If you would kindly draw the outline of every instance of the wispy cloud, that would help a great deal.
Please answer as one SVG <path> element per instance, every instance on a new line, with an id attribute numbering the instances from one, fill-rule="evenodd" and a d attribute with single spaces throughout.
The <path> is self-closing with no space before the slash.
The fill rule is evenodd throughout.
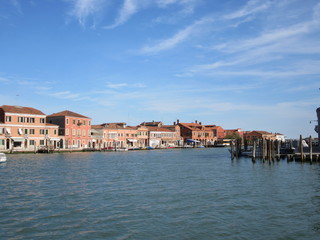
<path id="1" fill-rule="evenodd" d="M 236 11 L 225 15 L 224 18 L 227 19 L 235 19 L 239 18 L 246 17 L 249 15 L 252 15 L 257 13 L 263 11 L 267 10 L 271 5 L 271 1 L 257 0 L 249 0 L 246 5 L 240 9 Z"/>
<path id="2" fill-rule="evenodd" d="M 198 31 L 200 26 L 209 22 L 212 22 L 212 19 L 208 18 L 204 18 L 204 19 L 197 21 L 183 29 L 177 32 L 176 34 L 169 38 L 158 41 L 156 44 L 146 46 L 139 50 L 140 55 L 141 54 L 155 54 L 162 51 L 174 48 L 175 47 L 179 44 L 191 37 Z"/>
<path id="3" fill-rule="evenodd" d="M 75 17 L 82 26 L 85 26 L 88 17 L 93 16 L 97 13 L 102 10 L 104 5 L 106 2 L 106 0 L 67 0 L 72 2 L 72 8 L 71 13 L 70 11 L 71 16 Z"/>
<path id="4" fill-rule="evenodd" d="M 107 83 L 106 86 L 108 88 L 115 89 L 124 88 L 122 87 L 126 87 L 129 85 L 126 83 Z"/>
<path id="5" fill-rule="evenodd" d="M 7 83 L 11 81 L 9 79 L 4 77 L 0 77 L 0 82 L 6 82 Z"/>
<path id="6" fill-rule="evenodd" d="M 125 0 L 124 3 L 114 24 L 113 24 L 104 28 L 109 29 L 115 28 L 123 24 L 128 21 L 131 17 L 133 15 L 136 13 L 141 5 L 142 4 L 144 4 L 144 1 L 130 0 Z M 140 2 L 140 6 L 139 4 Z"/>
<path id="7" fill-rule="evenodd" d="M 10 2 L 15 8 L 18 12 L 18 13 L 22 14 L 22 8 L 20 2 L 17 0 L 10 0 Z"/>
<path id="8" fill-rule="evenodd" d="M 182 77 L 193 76 L 197 74 L 214 75 L 269 77 L 285 77 L 318 74 L 320 73 L 319 67 L 317 67 L 318 61 L 309 59 L 307 56 L 311 56 L 320 53 L 319 40 L 314 38 L 314 34 L 319 32 L 320 28 L 320 3 L 314 6 L 310 19 L 294 24 L 285 24 L 281 27 L 262 32 L 254 37 L 239 40 L 235 39 L 215 45 L 210 52 L 221 52 L 222 54 L 218 60 L 205 64 L 201 64 L 189 67 L 187 71 L 176 76 Z M 267 69 L 269 65 L 262 65 L 262 63 L 278 63 L 278 66 Z M 300 58 L 292 58 L 291 55 L 300 55 Z M 252 1 L 255 3 L 258 1 Z"/>

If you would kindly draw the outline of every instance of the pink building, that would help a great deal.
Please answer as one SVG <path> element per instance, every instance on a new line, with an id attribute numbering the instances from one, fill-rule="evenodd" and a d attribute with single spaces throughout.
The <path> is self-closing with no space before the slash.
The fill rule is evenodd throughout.
<path id="1" fill-rule="evenodd" d="M 58 125 L 50 124 L 46 123 L 46 115 L 41 111 L 30 107 L 12 106 L 8 105 L 4 105 L 0 107 L 0 150 L 19 151 L 36 151 L 42 148 L 46 148 L 55 149 L 60 147 L 61 138 L 58 135 Z"/>
<path id="2" fill-rule="evenodd" d="M 64 140 L 64 145 L 63 143 L 64 148 L 69 149 L 77 149 L 90 148 L 92 147 L 91 130 L 91 118 L 82 115 L 71 111 L 66 110 L 61 112 L 55 113 L 47 116 L 47 122 L 50 123 L 59 125 L 59 136 L 63 136 Z"/>

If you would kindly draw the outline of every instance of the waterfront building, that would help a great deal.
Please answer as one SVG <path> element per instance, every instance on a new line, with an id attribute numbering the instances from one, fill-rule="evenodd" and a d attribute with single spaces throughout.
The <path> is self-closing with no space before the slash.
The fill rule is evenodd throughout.
<path id="1" fill-rule="evenodd" d="M 61 147 L 68 149 L 77 149 L 90 148 L 92 147 L 91 128 L 91 118 L 85 116 L 68 110 L 66 110 L 61 112 L 55 113 L 47 116 L 47 122 L 53 124 L 59 125 L 59 136 L 63 137 L 63 142 L 61 142 Z"/>
<path id="2" fill-rule="evenodd" d="M 243 141 L 244 136 L 244 133 L 241 128 L 236 128 L 238 129 L 226 129 L 225 132 L 225 137 L 228 138 L 241 138 Z"/>
<path id="3" fill-rule="evenodd" d="M 213 133 L 214 142 L 212 143 L 211 141 L 210 145 L 214 145 L 216 142 L 217 141 L 224 139 L 226 137 L 226 133 L 224 129 L 220 126 L 212 125 L 206 125 L 204 126 L 208 129 L 212 129 L 211 130 Z"/>
<path id="4" fill-rule="evenodd" d="M 183 146 L 183 139 L 181 136 L 180 130 L 180 126 L 178 125 L 174 122 L 173 125 L 165 125 L 160 121 L 154 121 L 150 122 L 144 122 L 139 125 L 142 126 L 146 126 L 148 130 L 148 134 L 149 138 L 148 142 L 148 146 L 153 147 L 161 148 L 172 147 L 176 147 Z"/>
<path id="5" fill-rule="evenodd" d="M 190 143 L 204 145 L 204 146 L 213 145 L 216 139 L 216 137 L 214 137 L 213 129 L 202 124 L 201 122 L 195 121 L 195 123 L 180 123 L 178 119 L 177 123 L 180 127 L 180 129 L 181 135 L 185 143 Z"/>
<path id="6" fill-rule="evenodd" d="M 148 128 L 145 126 L 143 126 L 139 125 L 138 127 L 137 125 L 137 130 L 138 138 L 137 136 L 138 142 L 138 147 L 141 148 L 146 148 L 148 145 Z"/>
<path id="7" fill-rule="evenodd" d="M 276 140 L 277 139 L 275 134 L 265 131 L 259 131 L 255 130 L 250 132 L 246 132 L 244 136 L 246 140 L 251 141 L 259 139 L 260 139 Z"/>
<path id="8" fill-rule="evenodd" d="M 93 126 L 94 131 L 92 135 L 93 139 L 95 143 L 94 148 L 105 149 L 113 149 L 115 150 L 119 149 L 138 148 L 140 143 L 138 136 L 139 129 L 136 127 L 127 126 L 123 121 L 118 123 L 106 123 L 98 125 Z"/>
<path id="9" fill-rule="evenodd" d="M 0 107 L 0 150 L 19 151 L 36 151 L 42 148 L 51 149 L 55 149 L 60 147 L 61 138 L 58 135 L 58 125 L 46 123 L 46 115 L 41 111 L 34 108 L 28 107 L 4 105 Z"/>

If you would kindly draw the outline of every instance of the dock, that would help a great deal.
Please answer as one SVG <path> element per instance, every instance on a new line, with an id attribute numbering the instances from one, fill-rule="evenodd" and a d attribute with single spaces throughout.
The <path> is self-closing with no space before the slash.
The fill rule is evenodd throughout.
<path id="1" fill-rule="evenodd" d="M 320 148 L 319 143 L 315 144 L 313 142 L 311 136 L 307 139 L 303 139 L 301 135 L 299 140 L 288 140 L 284 142 L 268 139 L 257 139 L 250 143 L 246 142 L 242 143 L 242 139 L 237 139 L 231 142 L 230 147 L 231 159 L 243 157 L 252 158 L 253 163 L 256 159 L 261 159 L 264 161 L 279 161 L 282 159 L 287 159 L 288 162 L 294 161 L 301 162 L 320 162 Z"/>

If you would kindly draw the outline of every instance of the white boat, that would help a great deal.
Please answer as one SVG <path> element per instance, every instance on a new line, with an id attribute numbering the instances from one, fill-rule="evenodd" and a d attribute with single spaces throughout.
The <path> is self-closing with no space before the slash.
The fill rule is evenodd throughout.
<path id="1" fill-rule="evenodd" d="M 6 160 L 6 157 L 5 153 L 0 153 L 0 162 L 6 162 L 7 158 Z"/>

